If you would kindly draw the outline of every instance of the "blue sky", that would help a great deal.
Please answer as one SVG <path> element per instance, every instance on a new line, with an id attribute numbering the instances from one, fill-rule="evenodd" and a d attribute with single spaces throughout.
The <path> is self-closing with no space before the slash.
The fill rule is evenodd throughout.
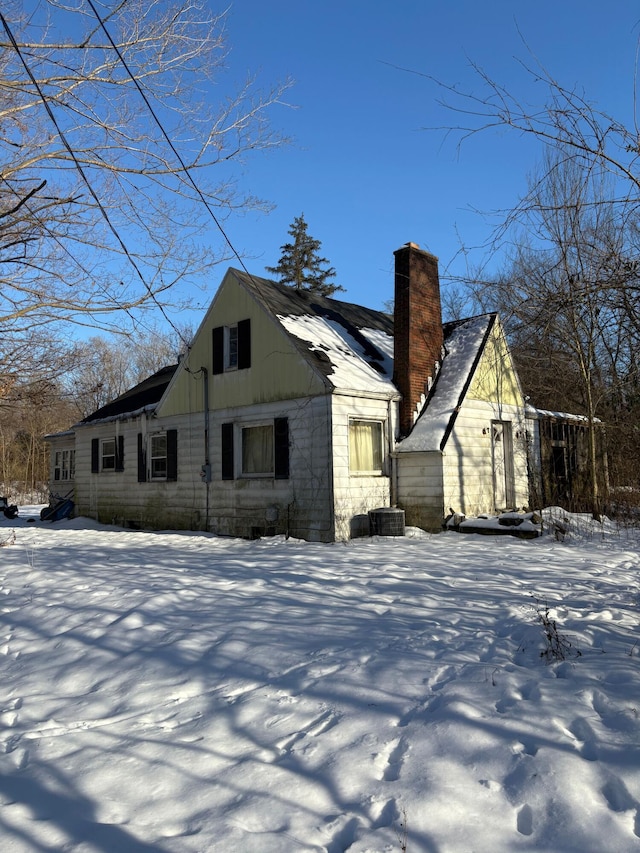
<path id="1" fill-rule="evenodd" d="M 239 178 L 242 186 L 276 205 L 268 216 L 232 216 L 224 225 L 230 240 L 244 256 L 248 271 L 264 276 L 264 266 L 276 264 L 292 219 L 303 212 L 311 234 L 322 242 L 322 251 L 337 271 L 336 281 L 348 290 L 341 298 L 379 308 L 393 295 L 393 250 L 411 240 L 439 256 L 442 277 L 464 273 L 464 259 L 458 254 L 462 244 L 476 247 L 490 235 L 490 225 L 483 213 L 514 206 L 540 153 L 533 143 L 510 132 L 497 131 L 476 136 L 458 150 L 456 140 L 430 128 L 457 121 L 437 104 L 438 90 L 422 73 L 478 91 L 471 61 L 533 103 L 542 103 L 546 92 L 523 73 L 516 59 L 531 60 L 528 50 L 566 85 L 578 85 L 603 109 L 632 123 L 634 70 L 640 15 L 637 0 L 539 2 L 535 4 L 495 0 L 442 3 L 401 0 L 394 2 L 274 0 L 236 0 L 228 12 L 229 77 L 254 72 L 265 86 L 290 76 L 296 83 L 287 96 L 294 108 L 280 107 L 272 112 L 273 126 L 293 139 L 289 147 L 248 157 Z M 481 261 L 483 254 L 471 253 L 472 264 Z"/>

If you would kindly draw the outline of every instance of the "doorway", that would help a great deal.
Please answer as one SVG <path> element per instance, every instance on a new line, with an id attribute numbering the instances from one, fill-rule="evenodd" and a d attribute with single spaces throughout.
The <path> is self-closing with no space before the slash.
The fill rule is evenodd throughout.
<path id="1" fill-rule="evenodd" d="M 515 484 L 513 458 L 513 447 L 512 424 L 508 421 L 492 421 L 492 453 L 494 496 L 494 507 L 496 511 L 501 511 L 515 508 Z"/>

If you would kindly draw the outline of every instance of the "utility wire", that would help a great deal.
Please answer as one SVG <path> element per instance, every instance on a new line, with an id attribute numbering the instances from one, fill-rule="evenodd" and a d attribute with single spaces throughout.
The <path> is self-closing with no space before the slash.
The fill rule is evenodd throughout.
<path id="1" fill-rule="evenodd" d="M 120 50 L 113 40 L 105 24 L 92 0 L 86 0 L 88 4 L 112 47 L 129 77 L 135 85 L 149 112 L 179 163 L 183 172 L 211 217 L 227 244 L 249 278 L 253 282 L 253 278 L 247 269 L 241 257 L 230 240 L 218 218 L 192 176 L 191 171 L 187 166 L 156 113 L 138 80 L 129 67 Z"/>
<path id="2" fill-rule="evenodd" d="M 163 316 L 185 345 L 188 343 L 183 340 L 181 333 L 168 316 L 164 308 L 145 279 L 135 259 L 131 254 L 93 188 L 83 168 L 58 122 L 38 82 L 25 59 L 4 15 L 0 11 L 0 21 L 29 78 L 36 90 L 50 119 L 54 126 L 64 146 L 71 158 L 108 226 L 150 297 L 160 310 Z M 104 30 L 104 25 L 98 15 L 99 20 Z M 121 54 L 117 54 L 122 62 Z M 126 309 L 131 318 L 130 310 Z"/>

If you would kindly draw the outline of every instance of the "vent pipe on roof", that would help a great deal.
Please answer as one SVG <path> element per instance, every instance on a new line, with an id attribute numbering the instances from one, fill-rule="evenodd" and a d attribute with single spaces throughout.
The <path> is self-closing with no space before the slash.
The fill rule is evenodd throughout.
<path id="1" fill-rule="evenodd" d="M 426 396 L 439 368 L 443 350 L 443 330 L 437 257 L 421 249 L 414 243 L 407 243 L 395 252 L 394 359 L 394 383 L 402 395 L 400 406 L 400 436 L 408 435 L 424 403 Z"/>

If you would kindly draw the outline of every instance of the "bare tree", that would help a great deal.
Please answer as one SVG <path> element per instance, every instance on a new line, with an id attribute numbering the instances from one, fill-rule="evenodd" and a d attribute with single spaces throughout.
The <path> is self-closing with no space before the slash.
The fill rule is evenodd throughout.
<path id="1" fill-rule="evenodd" d="M 589 424 L 589 466 L 593 512 L 599 511 L 601 499 L 596 421 L 609 413 L 616 395 L 625 396 L 625 389 L 634 375 L 638 339 L 624 302 L 637 302 L 633 294 L 639 282 L 637 265 L 632 260 L 636 253 L 636 217 L 629 217 L 627 207 L 611 199 L 609 176 L 595 165 L 568 157 L 562 151 L 546 154 L 538 179 L 532 180 L 526 202 L 511 219 L 511 250 L 503 272 L 497 280 L 480 287 L 479 297 L 500 310 L 510 333 L 523 384 L 539 406 L 576 411 L 585 415 Z"/>
<path id="2" fill-rule="evenodd" d="M 45 434 L 67 427 L 73 418 L 73 410 L 65 400 L 60 385 L 45 378 L 26 381 L 17 378 L 9 393 L 0 402 L 0 494 L 11 494 L 16 499 L 31 499 L 39 501 L 44 499 L 49 471 L 48 453 L 43 439 Z"/>
<path id="3" fill-rule="evenodd" d="M 72 404 L 76 417 L 84 417 L 111 401 L 162 368 L 176 363 L 184 349 L 183 341 L 189 342 L 193 337 L 193 330 L 183 328 L 179 330 L 180 334 L 164 332 L 157 328 L 146 328 L 143 333 L 118 338 L 95 336 L 77 345 L 70 368 L 62 380 L 61 385 L 64 396 Z"/>
<path id="4" fill-rule="evenodd" d="M 636 106 L 634 102 L 633 123 L 627 123 L 597 106 L 579 86 L 565 86 L 529 52 L 529 61 L 517 62 L 531 82 L 545 93 L 543 103 L 533 103 L 493 77 L 477 63 L 470 63 L 481 89 L 474 92 L 439 80 L 430 75 L 421 75 L 435 83 L 442 93 L 440 104 L 459 117 L 459 121 L 442 128 L 457 138 L 460 145 L 477 134 L 499 129 L 511 129 L 520 135 L 533 137 L 548 148 L 562 151 L 565 157 L 598 164 L 600 169 L 611 176 L 617 200 L 625 200 L 636 204 L 640 198 L 640 128 L 637 123 Z M 637 100 L 637 90 L 633 86 L 633 97 Z"/>
<path id="5" fill-rule="evenodd" d="M 167 3 L 160 0 L 122 0 L 115 4 L 49 1 L 27 9 L 14 1 L 0 13 L 0 307 L 1 351 L 45 324 L 62 321 L 121 330 L 125 319 L 146 306 L 165 304 L 176 282 L 193 280 L 229 250 L 214 224 L 234 209 L 261 204 L 255 199 L 235 192 L 232 164 L 251 151 L 280 144 L 267 121 L 270 109 L 279 102 L 287 84 L 261 93 L 250 79 L 233 95 L 223 94 L 219 88 L 227 54 L 224 38 L 224 15 L 213 15 L 206 0 Z"/>
<path id="6" fill-rule="evenodd" d="M 640 129 L 637 122 L 637 88 L 634 84 L 631 118 L 622 119 L 594 103 L 580 87 L 563 84 L 528 51 L 528 59 L 518 62 L 526 82 L 534 83 L 539 94 L 533 99 L 515 84 L 497 81 L 479 65 L 472 63 L 477 85 L 465 89 L 423 74 L 439 87 L 441 103 L 454 118 L 444 128 L 461 146 L 478 134 L 507 129 L 538 142 L 545 159 L 525 195 L 499 222 L 487 244 L 491 257 L 506 249 L 508 260 L 498 281 L 489 288 L 475 281 L 474 290 L 481 300 L 497 302 L 501 311 L 512 312 L 510 326 L 521 373 L 539 395 L 550 402 L 564 400 L 581 407 L 592 423 L 597 414 L 606 419 L 608 434 L 613 423 L 618 443 L 613 449 L 618 468 L 629 477 L 632 460 L 627 450 L 634 445 L 624 432 L 638 406 L 640 377 L 637 353 L 640 342 L 640 262 L 638 232 L 640 193 Z M 596 484 L 593 496 L 594 509 L 600 503 Z"/>

